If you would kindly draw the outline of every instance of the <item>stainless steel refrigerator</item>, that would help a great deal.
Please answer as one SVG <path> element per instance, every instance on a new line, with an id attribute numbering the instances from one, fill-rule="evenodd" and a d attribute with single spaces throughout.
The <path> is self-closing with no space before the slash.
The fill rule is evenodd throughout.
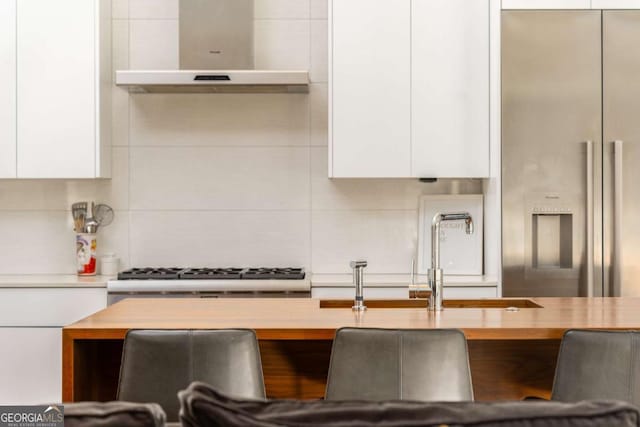
<path id="1" fill-rule="evenodd" d="M 640 295 L 640 190 L 636 185 L 640 178 L 640 11 L 563 10 L 559 11 L 502 11 L 502 143 L 503 239 L 503 296 L 625 296 Z"/>

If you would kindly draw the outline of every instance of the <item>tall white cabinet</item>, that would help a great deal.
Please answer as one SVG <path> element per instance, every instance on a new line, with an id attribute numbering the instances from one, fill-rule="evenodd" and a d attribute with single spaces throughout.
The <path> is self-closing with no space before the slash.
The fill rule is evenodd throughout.
<path id="1" fill-rule="evenodd" d="M 16 176 L 16 49 L 16 0 L 1 0 L 0 5 L 0 178 L 11 178 Z"/>
<path id="2" fill-rule="evenodd" d="M 411 0 L 333 0 L 332 5 L 331 112 L 332 159 L 334 175 L 346 177 L 370 177 L 375 176 L 406 177 L 411 161 L 410 131 L 411 21 Z"/>
<path id="3" fill-rule="evenodd" d="M 489 173 L 489 62 L 490 58 L 489 29 L 489 0 L 412 0 L 412 74 L 411 78 L 412 106 L 411 112 L 412 158 L 411 176 L 419 177 L 487 177 Z"/>
<path id="4" fill-rule="evenodd" d="M 3 0 L 0 4 L 2 24 L 0 28 L 2 64 L 0 76 L 9 76 L 7 85 L 2 81 L 0 91 L 7 92 L 11 103 L 5 102 L 0 110 L 0 131 L 2 135 L 0 169 L 0 178 L 98 178 L 110 176 L 110 154 L 111 32 L 111 0 Z"/>
<path id="5" fill-rule="evenodd" d="M 330 0 L 330 118 L 329 177 L 393 178 L 489 177 L 490 149 L 489 122 L 490 0 Z"/>

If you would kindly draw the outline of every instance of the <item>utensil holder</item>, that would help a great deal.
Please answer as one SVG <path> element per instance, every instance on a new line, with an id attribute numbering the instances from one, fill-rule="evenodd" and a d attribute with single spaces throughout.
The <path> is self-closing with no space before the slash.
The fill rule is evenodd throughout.
<path id="1" fill-rule="evenodd" d="M 76 236 L 76 251 L 77 273 L 80 276 L 92 276 L 96 275 L 96 255 L 97 243 L 96 234 L 84 233 L 78 233 Z"/>

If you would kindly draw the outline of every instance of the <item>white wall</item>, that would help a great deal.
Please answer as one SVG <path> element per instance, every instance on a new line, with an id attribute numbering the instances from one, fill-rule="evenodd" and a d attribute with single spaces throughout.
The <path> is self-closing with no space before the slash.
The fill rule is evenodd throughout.
<path id="1" fill-rule="evenodd" d="M 113 179 L 97 181 L 0 181 L 0 274 L 74 273 L 73 236 L 69 205 L 76 201 L 93 199 L 111 204 L 117 212 L 114 224 L 100 232 L 99 245 L 101 251 L 115 251 L 123 262 L 122 268 L 147 265 L 268 266 L 303 266 L 315 273 L 347 273 L 349 260 L 358 257 L 369 258 L 369 273 L 408 273 L 416 234 L 418 198 L 421 193 L 448 193 L 452 187 L 464 192 L 482 192 L 480 181 L 467 180 L 423 184 L 413 180 L 327 180 L 327 27 L 326 0 L 256 0 L 255 44 L 257 68 L 310 69 L 312 83 L 310 94 L 182 95 L 147 94 L 131 95 L 119 88 L 113 87 Z M 177 68 L 178 0 L 113 0 L 113 69 L 140 68 Z"/>

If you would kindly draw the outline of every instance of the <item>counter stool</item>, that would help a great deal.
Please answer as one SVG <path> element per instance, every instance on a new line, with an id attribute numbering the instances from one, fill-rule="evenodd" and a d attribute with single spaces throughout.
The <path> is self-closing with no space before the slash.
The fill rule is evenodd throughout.
<path id="1" fill-rule="evenodd" d="M 429 330 L 398 330 L 351 328 L 337 330 L 333 345 L 326 391 L 326 400 L 365 400 L 369 401 L 396 400 L 437 401 L 473 401 L 473 393 L 466 340 L 462 331 L 437 329 Z"/>
<path id="2" fill-rule="evenodd" d="M 626 332 L 571 330 L 564 334 L 561 344 L 551 398 L 553 400 L 572 402 L 586 400 L 618 400 L 640 405 L 640 332 Z"/>
<path id="3" fill-rule="evenodd" d="M 118 389 L 118 400 L 137 402 L 154 402 L 160 404 L 166 413 L 168 422 L 178 421 L 179 403 L 177 396 L 178 391 L 185 389 L 194 381 L 201 381 L 229 395 L 245 398 L 265 399 L 265 390 L 258 344 L 254 331 L 248 330 L 130 330 L 125 337 Z"/>

